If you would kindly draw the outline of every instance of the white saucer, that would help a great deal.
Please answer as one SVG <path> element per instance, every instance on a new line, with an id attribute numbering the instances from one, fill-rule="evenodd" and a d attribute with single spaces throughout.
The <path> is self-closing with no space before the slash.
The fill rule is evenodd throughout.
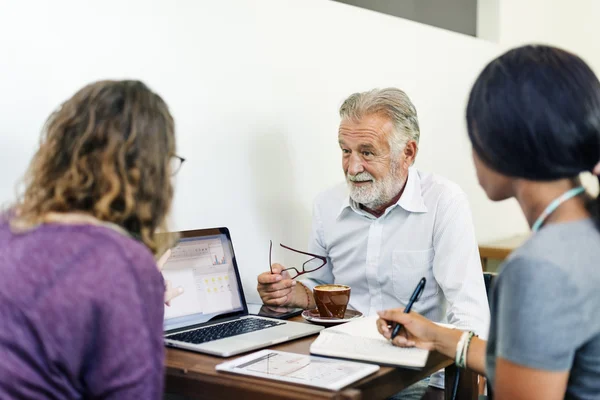
<path id="1" fill-rule="evenodd" d="M 316 309 L 311 310 L 304 310 L 301 315 L 304 319 L 312 323 L 325 326 L 331 326 L 340 324 L 348 322 L 357 319 L 362 318 L 363 314 L 360 312 L 355 310 L 347 309 L 343 319 L 334 318 L 330 317 L 321 317 Z"/>

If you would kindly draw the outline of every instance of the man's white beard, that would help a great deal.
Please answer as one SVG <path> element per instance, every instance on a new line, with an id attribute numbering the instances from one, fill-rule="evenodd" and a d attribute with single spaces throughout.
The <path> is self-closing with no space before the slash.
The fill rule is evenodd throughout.
<path id="1" fill-rule="evenodd" d="M 393 163 L 390 169 L 390 173 L 382 180 L 375 180 L 371 174 L 365 171 L 353 176 L 349 174 L 346 175 L 347 182 L 349 189 L 351 198 L 355 201 L 370 209 L 376 209 L 392 200 L 397 195 L 401 188 L 403 183 L 401 177 L 397 177 L 397 164 Z M 351 183 L 358 181 L 371 181 L 371 183 L 358 187 Z"/>

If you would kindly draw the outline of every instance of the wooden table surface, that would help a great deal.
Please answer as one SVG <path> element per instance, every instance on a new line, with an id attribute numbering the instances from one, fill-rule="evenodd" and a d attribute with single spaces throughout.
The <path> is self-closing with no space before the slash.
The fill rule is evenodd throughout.
<path id="1" fill-rule="evenodd" d="M 530 233 L 526 233 L 510 237 L 479 245 L 480 257 L 503 260 L 514 250 L 519 247 L 530 237 Z"/>
<path id="2" fill-rule="evenodd" d="M 194 399 L 242 399 L 247 400 L 258 399 L 262 400 L 299 399 L 315 400 L 322 399 L 385 399 L 438 370 L 446 367 L 446 386 L 451 387 L 450 383 L 456 371 L 452 360 L 436 352 L 431 352 L 426 366 L 421 370 L 385 367 L 381 367 L 377 373 L 363 379 L 338 392 L 316 389 L 288 383 L 216 371 L 215 365 L 236 357 L 226 359 L 178 349 L 168 348 L 166 352 L 166 393 L 182 395 Z M 461 372 L 459 399 L 477 399 L 476 374 Z M 302 354 L 309 354 L 309 348 L 316 335 L 271 347 L 271 349 Z M 291 320 L 303 321 L 300 316 Z"/>

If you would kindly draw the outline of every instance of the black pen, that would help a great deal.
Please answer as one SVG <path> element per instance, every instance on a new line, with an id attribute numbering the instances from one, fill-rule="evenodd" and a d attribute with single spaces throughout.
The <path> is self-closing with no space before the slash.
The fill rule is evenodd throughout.
<path id="1" fill-rule="evenodd" d="M 424 276 L 419 282 L 412 295 L 409 301 L 407 306 L 404 311 L 406 313 L 410 313 L 411 309 L 413 305 L 419 298 L 424 289 L 426 283 L 426 279 Z M 403 325 L 395 322 L 391 335 L 391 339 L 394 339 L 398 334 Z"/>

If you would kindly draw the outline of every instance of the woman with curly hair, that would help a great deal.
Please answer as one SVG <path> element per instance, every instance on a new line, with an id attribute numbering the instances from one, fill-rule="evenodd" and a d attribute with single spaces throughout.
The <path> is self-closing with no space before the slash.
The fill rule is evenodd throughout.
<path id="1" fill-rule="evenodd" d="M 45 125 L 40 146 L 29 167 L 25 180 L 24 194 L 0 219 L 0 373 L 0 398 L 57 398 L 158 399 L 162 397 L 164 352 L 162 338 L 165 284 L 155 261 L 160 246 L 154 232 L 164 227 L 173 192 L 171 178 L 182 159 L 175 155 L 174 121 L 164 101 L 140 81 L 101 81 L 84 87 L 52 114 Z"/>

